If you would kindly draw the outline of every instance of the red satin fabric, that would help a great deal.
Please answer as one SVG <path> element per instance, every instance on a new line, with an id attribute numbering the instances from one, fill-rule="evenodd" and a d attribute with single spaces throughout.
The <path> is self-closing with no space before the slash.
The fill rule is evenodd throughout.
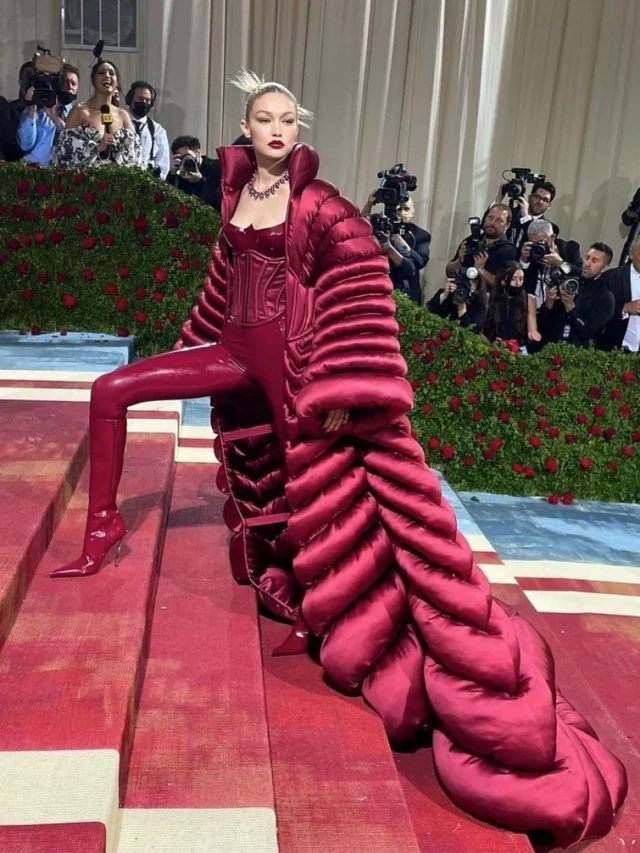
<path id="1" fill-rule="evenodd" d="M 284 467 L 273 447 L 262 440 L 226 454 L 220 480 L 233 497 L 235 531 L 238 517 L 285 506 L 292 512 L 287 528 L 275 541 L 251 539 L 253 580 L 274 612 L 295 616 L 298 601 L 307 626 L 322 639 L 321 662 L 329 680 L 343 691 L 360 692 L 381 717 L 391 738 L 409 742 L 426 729 L 432 729 L 434 754 L 440 780 L 456 804 L 479 817 L 520 831 L 548 829 L 562 846 L 608 832 L 627 792 L 625 770 L 557 689 L 549 647 L 535 630 L 491 595 L 490 586 L 457 528 L 454 512 L 442 496 L 438 477 L 428 469 L 406 416 L 413 402 L 399 345 L 387 264 L 366 220 L 330 185 L 316 179 L 317 157 L 309 146 L 298 145 L 290 157 L 291 197 L 285 232 L 284 397 L 286 437 Z M 182 332 L 178 347 L 219 340 L 236 260 L 221 243 L 215 247 L 203 289 Z M 228 222 L 254 166 L 250 149 L 220 149 L 223 166 L 223 219 Z M 336 435 L 323 433 L 321 423 L 327 409 L 350 408 L 350 422 Z M 219 414 L 225 428 L 247 424 L 246 410 L 239 404 Z M 273 560 L 288 558 L 292 572 L 281 562 L 274 571 Z"/>

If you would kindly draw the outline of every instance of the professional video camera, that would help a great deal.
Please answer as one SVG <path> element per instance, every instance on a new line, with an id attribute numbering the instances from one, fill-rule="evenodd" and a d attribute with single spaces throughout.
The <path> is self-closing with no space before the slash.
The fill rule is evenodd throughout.
<path id="1" fill-rule="evenodd" d="M 469 217 L 468 222 L 470 233 L 470 237 L 466 239 L 466 252 L 461 264 L 462 269 L 470 268 L 474 267 L 475 261 L 475 255 L 486 251 L 487 244 L 484 238 L 480 217 Z"/>
<path id="2" fill-rule="evenodd" d="M 34 86 L 34 92 L 31 104 L 41 107 L 52 107 L 56 105 L 58 93 L 62 88 L 64 62 L 61 57 L 52 56 L 49 50 L 38 45 L 32 61 L 34 67 L 27 69 L 24 85 L 25 92 Z"/>
<path id="3" fill-rule="evenodd" d="M 554 286 L 558 286 L 561 291 L 568 295 L 574 296 L 578 293 L 580 285 L 580 281 L 578 277 L 571 275 L 567 275 L 559 268 L 552 270 L 549 277 Z"/>
<path id="4" fill-rule="evenodd" d="M 381 242 L 386 242 L 392 234 L 399 234 L 403 236 L 405 230 L 404 225 L 397 212 L 398 206 L 408 200 L 411 192 L 415 191 L 417 187 L 417 178 L 406 171 L 403 164 L 399 163 L 388 170 L 380 171 L 377 178 L 381 179 L 381 186 L 376 190 L 373 204 L 384 204 L 384 213 L 372 214 L 370 219 L 376 238 Z"/>
<path id="5" fill-rule="evenodd" d="M 479 277 L 479 272 L 473 265 L 465 268 L 461 267 L 455 272 L 453 277 L 456 285 L 452 295 L 452 301 L 457 305 L 464 304 L 470 300 L 472 289 L 472 282 Z"/>
<path id="6" fill-rule="evenodd" d="M 547 175 L 532 173 L 528 167 L 514 167 L 504 171 L 502 175 L 506 182 L 502 187 L 503 193 L 509 197 L 511 207 L 517 207 L 517 199 L 526 193 L 526 184 L 532 184 L 545 181 Z M 506 178 L 507 172 L 511 172 L 512 178 Z"/>

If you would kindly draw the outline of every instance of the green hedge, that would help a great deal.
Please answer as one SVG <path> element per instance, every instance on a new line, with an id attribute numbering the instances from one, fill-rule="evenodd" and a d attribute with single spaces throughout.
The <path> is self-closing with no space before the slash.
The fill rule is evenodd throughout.
<path id="1" fill-rule="evenodd" d="M 135 335 L 137 349 L 142 355 L 170 349 L 201 283 L 210 248 L 220 225 L 217 212 L 139 169 L 112 167 L 82 171 L 39 169 L 21 163 L 0 165 L 0 328 L 14 328 L 32 332 L 78 330 Z"/>
<path id="2" fill-rule="evenodd" d="M 513 355 L 505 348 L 488 345 L 477 336 L 428 313 L 398 295 L 398 318 L 402 326 L 401 341 L 415 393 L 414 428 L 431 464 L 443 470 L 453 488 L 525 495 L 536 494 L 570 502 L 574 497 L 635 502 L 640 500 L 640 383 L 637 358 L 619 353 L 605 353 L 559 345 L 532 356 Z M 24 164 L 0 164 L 0 328 L 18 328 L 27 332 L 76 330 L 134 334 L 139 354 L 170 350 L 199 288 L 219 220 L 215 211 L 139 170 L 111 167 L 83 172 L 34 168 Z"/>
<path id="3" fill-rule="evenodd" d="M 397 296 L 398 319 L 401 324 L 401 342 L 415 394 L 413 427 L 431 465 L 441 469 L 454 489 L 525 495 L 547 495 L 552 502 L 582 498 L 631 502 L 640 501 L 640 381 L 637 357 L 617 352 L 608 353 L 561 344 L 547 347 L 537 355 L 513 355 L 506 347 L 487 344 L 480 337 L 415 306 L 407 297 Z"/>

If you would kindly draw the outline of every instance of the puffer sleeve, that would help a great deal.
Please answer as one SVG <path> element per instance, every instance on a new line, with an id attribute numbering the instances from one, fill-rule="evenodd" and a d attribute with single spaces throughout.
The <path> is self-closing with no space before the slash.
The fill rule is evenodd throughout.
<path id="1" fill-rule="evenodd" d="M 185 346 L 195 346 L 207 343 L 216 343 L 219 339 L 224 321 L 226 298 L 226 266 L 227 262 L 223 255 L 218 240 L 213 246 L 211 255 L 202 287 L 186 321 L 182 325 L 180 336 L 173 349 L 179 349 Z"/>
<path id="2" fill-rule="evenodd" d="M 314 279 L 315 295 L 313 333 L 310 355 L 295 402 L 296 413 L 306 432 L 321 434 L 324 415 L 332 409 L 350 409 L 350 418 L 342 433 L 358 433 L 382 427 L 408 412 L 412 406 L 412 390 L 406 378 L 406 365 L 401 354 L 388 263 L 372 233 L 370 223 L 361 216 L 353 204 L 336 194 L 323 202 L 311 228 L 310 238 L 315 250 Z"/>

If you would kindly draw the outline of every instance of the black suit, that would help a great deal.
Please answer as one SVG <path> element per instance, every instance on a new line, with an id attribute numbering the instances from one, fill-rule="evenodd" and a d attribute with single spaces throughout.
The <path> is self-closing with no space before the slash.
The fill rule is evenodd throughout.
<path id="1" fill-rule="evenodd" d="M 557 252 L 562 259 L 571 266 L 571 270 L 570 275 L 580 277 L 582 270 L 582 259 L 579 244 L 573 240 L 565 241 L 560 238 L 556 238 L 556 248 Z M 530 263 L 529 267 L 524 272 L 524 285 L 526 292 L 530 295 L 535 295 L 537 287 L 539 274 L 544 266 L 535 261 Z M 548 267 L 549 271 L 553 268 Z"/>
<path id="2" fill-rule="evenodd" d="M 632 200 L 626 209 L 621 213 L 621 220 L 624 225 L 630 228 L 628 236 L 623 247 L 619 262 L 620 266 L 629 263 L 629 259 L 630 247 L 640 232 L 640 186 L 636 191 Z"/>
<path id="3" fill-rule="evenodd" d="M 544 302 L 539 311 L 539 329 L 543 336 L 543 343 L 566 341 L 577 346 L 587 346 L 592 340 L 599 348 L 601 332 L 611 320 L 614 312 L 614 298 L 603 277 L 603 275 L 595 279 L 581 279 L 579 290 L 575 297 L 575 308 L 569 313 L 560 299 L 556 300 L 550 309 Z"/>
<path id="4" fill-rule="evenodd" d="M 607 271 L 603 275 L 604 282 L 608 286 L 614 297 L 615 305 L 613 317 L 601 334 L 599 341 L 599 348 L 609 350 L 622 347 L 628 324 L 628 318 L 623 319 L 622 314 L 624 304 L 632 301 L 631 282 L 631 265 L 627 264 Z"/>
<path id="5" fill-rule="evenodd" d="M 390 275 L 394 288 L 402 291 L 418 304 L 422 304 L 422 291 L 420 281 L 420 271 L 427 265 L 430 255 L 430 245 L 431 237 L 430 233 L 413 223 L 406 223 L 404 227 L 405 231 L 404 239 L 411 248 L 408 253 L 400 252 L 403 256 L 400 264 L 396 265 L 390 260 Z"/>
<path id="6" fill-rule="evenodd" d="M 523 222 L 518 211 L 512 211 L 512 223 L 507 233 L 507 237 L 519 250 L 528 239 L 528 231 L 530 226 L 536 220 L 532 215 Z M 556 238 L 556 242 L 558 242 L 559 227 L 555 223 L 551 222 L 554 234 Z M 547 218 L 543 215 L 537 218 Z"/>

